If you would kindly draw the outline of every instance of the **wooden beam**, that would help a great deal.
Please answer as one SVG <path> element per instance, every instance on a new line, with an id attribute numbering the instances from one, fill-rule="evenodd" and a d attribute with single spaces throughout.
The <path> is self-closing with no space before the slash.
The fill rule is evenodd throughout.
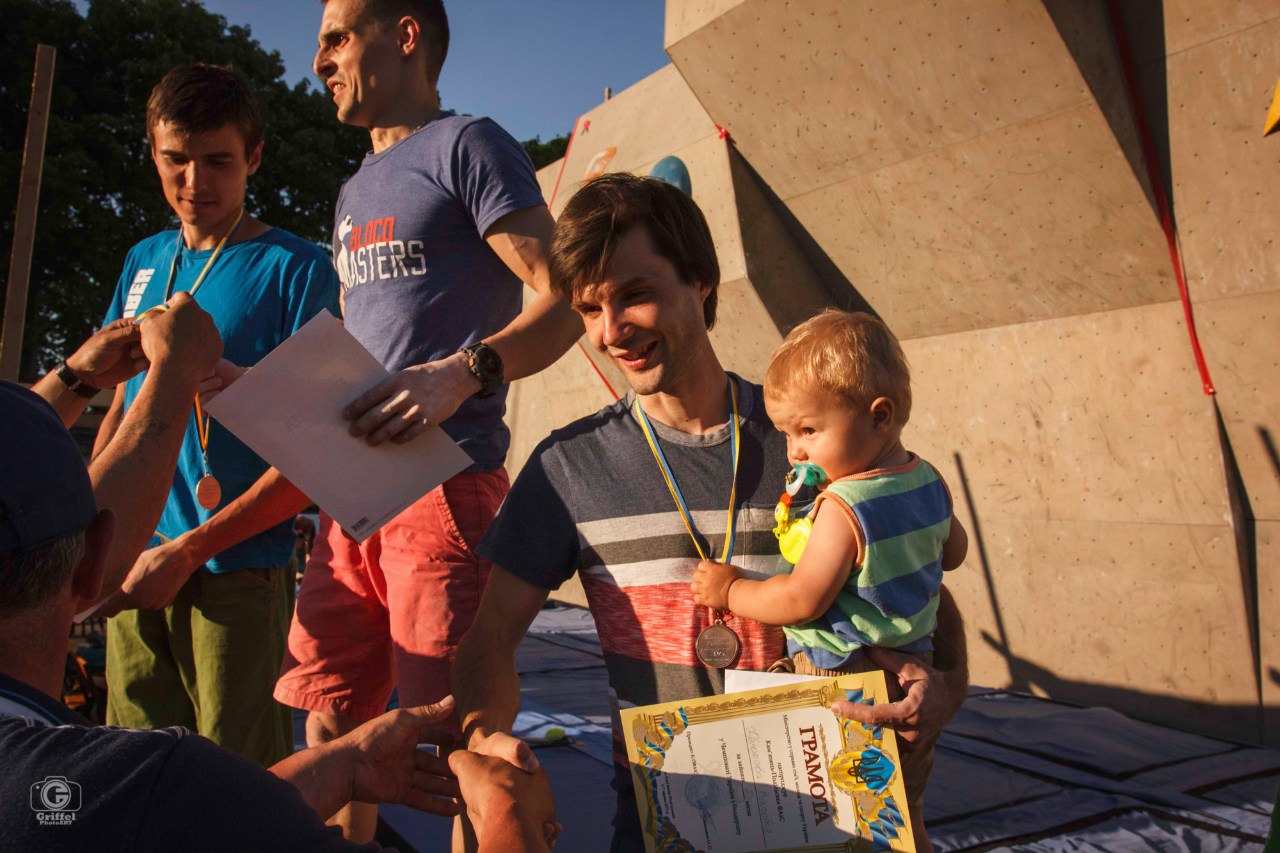
<path id="1" fill-rule="evenodd" d="M 37 48 L 32 92 L 16 212 L 3 324 L 0 328 L 0 379 L 18 380 L 20 366 L 23 334 L 33 248 L 56 55 L 56 48 L 41 43 Z"/>

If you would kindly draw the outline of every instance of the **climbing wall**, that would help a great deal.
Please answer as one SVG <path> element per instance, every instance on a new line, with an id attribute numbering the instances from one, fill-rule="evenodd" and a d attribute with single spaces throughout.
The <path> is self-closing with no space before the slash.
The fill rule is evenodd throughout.
<path id="1" fill-rule="evenodd" d="M 1266 621 L 1267 603 L 1276 601 L 1277 463 L 1263 433 L 1277 424 L 1275 333 L 1259 320 L 1276 314 L 1275 218 L 1263 206 L 1276 190 L 1276 150 L 1260 137 L 1275 78 L 1278 7 L 1259 2 L 1121 2 L 1162 179 L 1169 182 L 1203 340 L 1230 442 L 1222 442 L 1213 403 L 1201 390 L 1157 203 L 1106 2 L 1088 2 L 749 0 L 734 2 L 668 2 L 666 51 L 713 121 L 728 129 L 741 156 L 815 247 L 817 268 L 881 314 L 902 338 L 913 366 L 917 400 L 908 445 L 943 468 L 974 538 L 970 559 L 952 581 L 967 616 L 975 680 L 1115 706 L 1128 712 L 1250 739 L 1261 738 L 1259 692 L 1278 689 L 1269 676 L 1260 681 L 1251 620 L 1255 599 L 1249 553 L 1256 550 L 1260 577 L 1263 670 L 1274 670 L 1280 631 Z M 1233 456 L 1240 466 L 1246 496 L 1228 478 Z"/>
<path id="2" fill-rule="evenodd" d="M 1247 740 L 1280 741 L 1280 579 L 1280 350 L 1275 341 L 1280 304 L 1274 199 L 1280 196 L 1280 137 L 1260 135 L 1280 66 L 1280 7 L 1271 0 L 867 0 L 668 0 L 665 45 L 673 64 L 582 117 L 567 159 L 538 176 L 557 212 L 600 152 L 616 149 L 606 169 L 645 172 L 662 156 L 681 156 L 714 232 L 724 271 L 720 322 L 712 336 L 727 365 L 757 379 L 780 335 L 825 304 L 871 308 L 894 327 L 912 361 L 916 403 L 906 442 L 944 470 L 972 539 L 969 560 L 949 581 L 966 613 L 974 681 L 1114 707 L 1134 715 Z M 575 352 L 513 395 L 518 461 L 546 430 L 608 400 L 586 356 Z M 1187 289 L 1216 398 L 1204 393 L 1161 213 L 1164 198 L 1180 237 Z"/>
<path id="3" fill-rule="evenodd" d="M 604 150 L 613 152 L 605 170 L 647 174 L 663 157 L 677 156 L 688 169 L 693 196 L 705 214 L 716 245 L 722 274 L 719 316 L 712 337 L 725 366 L 759 382 L 769 354 L 789 328 L 830 301 L 818 277 L 764 195 L 764 191 L 672 66 L 667 66 L 579 118 L 566 158 L 539 171 L 539 182 L 556 216 L 583 182 L 583 176 Z M 514 437 L 507 467 L 515 473 L 535 446 L 550 430 L 614 401 L 612 390 L 624 395 L 628 390 L 618 371 L 584 339 L 547 371 L 513 384 L 506 417 Z"/>
<path id="4" fill-rule="evenodd" d="M 1280 451 L 1280 344 L 1280 250 L 1274 200 L 1280 195 L 1280 136 L 1262 137 L 1262 128 L 1280 73 L 1280 7 L 1271 2 L 1197 3 L 1186 0 L 1165 0 L 1162 39 L 1151 37 L 1134 44 L 1145 101 L 1166 104 L 1173 206 L 1204 351 L 1239 477 L 1237 524 L 1246 586 L 1256 583 L 1264 734 L 1269 742 L 1280 743 Z M 1131 20 L 1146 10 L 1127 8 Z"/>

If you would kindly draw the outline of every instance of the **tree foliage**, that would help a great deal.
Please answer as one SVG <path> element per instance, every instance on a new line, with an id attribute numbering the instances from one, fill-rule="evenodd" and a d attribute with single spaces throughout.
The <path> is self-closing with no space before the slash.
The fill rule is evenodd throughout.
<path id="1" fill-rule="evenodd" d="M 266 125 L 263 165 L 249 183 L 248 209 L 265 221 L 327 246 L 334 202 L 342 181 L 355 170 L 369 143 L 365 132 L 338 124 L 330 97 L 305 82 L 288 87 L 279 53 L 262 49 L 247 27 L 232 26 L 193 0 L 92 0 L 84 17 L 69 0 L 0 0 L 0 246 L 10 247 L 37 43 L 53 44 L 58 50 L 24 339 L 23 378 L 30 379 L 80 341 L 102 320 L 128 248 L 149 234 L 174 226 L 176 221 L 161 192 L 145 136 L 145 103 L 151 87 L 175 64 L 199 61 L 234 65 L 240 70 L 260 101 Z M 307 39 L 319 20 L 319 7 L 305 28 Z M 0 276 L 8 277 L 7 251 L 0 261 Z M 7 283 L 0 279 L 0 298 Z"/>
<path id="2" fill-rule="evenodd" d="M 541 169 L 545 166 L 555 162 L 565 155 L 569 140 L 569 135 L 562 135 L 549 140 L 544 143 L 539 136 L 522 143 L 533 162 L 535 169 Z"/>

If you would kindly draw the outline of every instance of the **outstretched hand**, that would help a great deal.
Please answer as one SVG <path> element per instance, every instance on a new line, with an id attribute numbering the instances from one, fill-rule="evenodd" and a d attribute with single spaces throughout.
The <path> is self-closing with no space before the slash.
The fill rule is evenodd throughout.
<path id="1" fill-rule="evenodd" d="M 80 380 L 99 390 L 113 387 L 147 368 L 148 362 L 141 345 L 140 335 L 132 319 L 118 319 L 106 325 L 85 341 L 76 351 L 66 359 L 67 364 Z"/>
<path id="2" fill-rule="evenodd" d="M 453 711 L 454 704 L 451 696 L 432 705 L 390 711 L 331 743 L 347 752 L 352 765 L 352 783 L 351 800 L 368 803 L 400 803 L 422 811 L 451 816 L 459 813 L 459 807 L 453 798 L 460 796 L 457 781 L 449 770 L 447 758 L 417 749 L 419 743 L 428 742 Z"/>
<path id="3" fill-rule="evenodd" d="M 212 319 L 187 292 L 179 291 L 170 298 L 164 310 L 151 309 L 136 319 L 135 326 L 139 333 L 141 347 L 150 364 L 167 364 L 194 373 L 193 381 L 198 382 L 200 377 L 207 375 L 222 354 L 223 342 Z"/>
<path id="4" fill-rule="evenodd" d="M 965 679 L 951 677 L 948 672 L 936 669 L 909 655 L 883 648 L 867 648 L 867 654 L 872 661 L 896 677 L 905 698 L 892 703 L 872 706 L 843 700 L 833 704 L 830 709 L 839 715 L 866 724 L 891 726 L 909 751 L 915 743 L 925 743 L 936 737 L 962 704 L 967 690 Z"/>
<path id="5" fill-rule="evenodd" d="M 197 388 L 202 404 L 207 404 L 217 397 L 220 393 L 246 372 L 248 368 L 238 366 L 224 358 L 220 358 L 209 372 L 200 382 Z"/>
<path id="6" fill-rule="evenodd" d="M 145 550 L 140 554 L 121 585 L 121 589 L 99 611 L 99 616 L 110 617 L 125 609 L 161 610 L 169 606 L 200 564 L 194 561 L 181 538 Z"/>
<path id="7" fill-rule="evenodd" d="M 533 773 L 523 772 L 504 759 L 467 750 L 457 750 L 450 755 L 449 766 L 456 774 L 468 815 L 476 832 L 480 853 L 517 849 L 526 850 L 541 850 L 553 846 L 563 827 L 556 821 L 556 812 L 548 777 L 541 768 Z"/>
<path id="8" fill-rule="evenodd" d="M 474 740 L 470 747 L 471 752 L 501 759 L 527 773 L 533 773 L 540 769 L 540 764 L 528 743 L 521 739 L 503 732 L 496 732 Z"/>

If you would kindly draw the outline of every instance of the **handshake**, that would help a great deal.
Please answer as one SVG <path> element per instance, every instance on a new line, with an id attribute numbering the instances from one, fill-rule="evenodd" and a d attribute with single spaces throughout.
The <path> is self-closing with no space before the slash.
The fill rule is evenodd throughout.
<path id="1" fill-rule="evenodd" d="M 272 767 L 271 772 L 295 785 L 318 815 L 327 818 L 350 801 L 370 803 L 397 803 L 435 814 L 450 816 L 458 814 L 460 797 L 478 839 L 480 853 L 517 850 L 538 851 L 550 849 L 560 831 L 547 777 L 526 743 L 506 735 L 496 735 L 478 742 L 473 749 L 448 750 L 455 742 L 448 723 L 455 707 L 452 696 L 432 705 L 388 712 L 343 736 L 298 753 Z M 440 751 L 434 754 L 419 749 L 419 744 L 435 744 Z"/>

